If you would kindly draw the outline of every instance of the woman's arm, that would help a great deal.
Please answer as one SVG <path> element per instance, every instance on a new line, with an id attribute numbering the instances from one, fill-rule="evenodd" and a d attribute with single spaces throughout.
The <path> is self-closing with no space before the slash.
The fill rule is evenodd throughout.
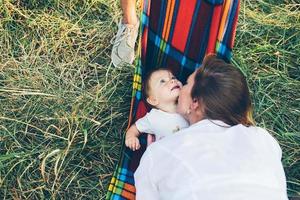
<path id="1" fill-rule="evenodd" d="M 153 180 L 153 175 L 155 174 L 152 174 L 153 170 L 153 163 L 151 155 L 151 152 L 148 148 L 145 153 L 143 155 L 139 166 L 134 174 L 135 183 L 136 191 L 136 200 L 151 200 L 160 199 L 158 189 Z"/>

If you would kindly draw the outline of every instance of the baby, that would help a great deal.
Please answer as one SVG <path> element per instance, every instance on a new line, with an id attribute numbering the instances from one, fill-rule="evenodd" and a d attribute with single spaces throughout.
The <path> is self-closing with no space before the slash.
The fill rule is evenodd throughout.
<path id="1" fill-rule="evenodd" d="M 159 140 L 166 136 L 167 136 L 189 126 L 188 122 L 180 115 L 176 113 L 177 100 L 182 87 L 182 83 L 172 74 L 170 70 L 164 68 L 155 70 L 149 73 L 144 82 L 144 89 L 143 93 L 146 101 L 153 107 L 151 111 L 147 113 L 144 117 L 136 121 L 126 132 L 125 145 L 131 149 L 136 150 L 140 148 L 140 145 L 138 137 L 142 132 L 156 135 L 156 140 Z"/>

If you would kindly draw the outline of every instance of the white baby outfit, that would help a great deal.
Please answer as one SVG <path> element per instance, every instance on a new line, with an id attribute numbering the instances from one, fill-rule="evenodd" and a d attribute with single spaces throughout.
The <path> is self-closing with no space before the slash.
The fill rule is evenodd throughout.
<path id="1" fill-rule="evenodd" d="M 177 113 L 171 113 L 165 112 L 154 108 L 149 112 L 142 118 L 138 120 L 137 120 L 135 124 L 139 132 L 141 132 L 153 134 L 156 136 L 156 140 L 159 140 L 166 136 L 171 135 L 180 130 L 189 126 L 188 122 L 180 115 Z"/>

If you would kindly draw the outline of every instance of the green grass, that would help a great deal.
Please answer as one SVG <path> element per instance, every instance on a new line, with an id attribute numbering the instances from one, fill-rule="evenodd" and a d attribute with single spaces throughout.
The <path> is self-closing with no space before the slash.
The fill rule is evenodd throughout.
<path id="1" fill-rule="evenodd" d="M 116 31 L 116 26 L 120 13 L 117 1 L 109 0 L 53 0 L 48 1 L 2 0 L 0 4 L 0 179 L 0 196 L 6 199 L 39 199 L 43 198 L 64 199 L 103 199 L 111 176 L 120 153 L 122 133 L 126 126 L 130 100 L 133 65 L 119 70 L 110 65 L 110 40 Z M 242 0 L 233 59 L 234 64 L 240 67 L 247 76 L 253 97 L 255 110 L 255 118 L 258 125 L 267 128 L 278 140 L 283 150 L 283 161 L 288 181 L 288 191 L 290 196 L 300 196 L 300 94 L 300 2 L 295 0 L 289 1 L 269 1 Z"/>
<path id="2" fill-rule="evenodd" d="M 282 147 L 283 153 L 283 162 L 287 176 L 288 190 L 290 196 L 300 196 L 300 96 L 300 2 L 292 1 L 272 1 L 244 1 L 241 5 L 241 9 L 234 53 L 235 64 L 240 66 L 247 76 L 252 93 L 255 109 L 255 119 L 258 125 L 267 128 L 276 138 Z"/>

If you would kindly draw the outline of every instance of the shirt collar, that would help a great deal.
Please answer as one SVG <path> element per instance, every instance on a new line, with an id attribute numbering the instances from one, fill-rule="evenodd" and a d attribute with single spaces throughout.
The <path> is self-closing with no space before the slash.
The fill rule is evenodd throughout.
<path id="1" fill-rule="evenodd" d="M 220 120 L 202 119 L 204 120 L 201 120 L 189 126 L 192 127 L 197 126 L 212 125 L 219 126 L 227 128 L 231 127 L 231 126 L 227 124 Z"/>

